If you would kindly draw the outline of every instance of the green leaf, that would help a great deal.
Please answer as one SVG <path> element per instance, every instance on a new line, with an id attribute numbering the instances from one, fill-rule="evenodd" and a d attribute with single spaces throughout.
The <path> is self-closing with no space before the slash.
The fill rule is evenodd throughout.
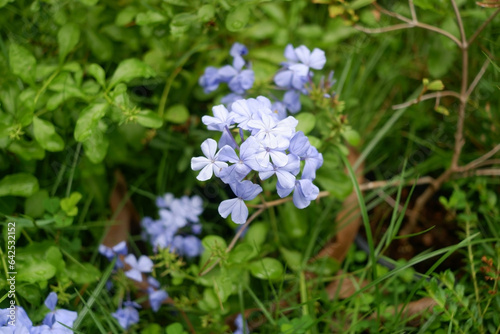
<path id="1" fill-rule="evenodd" d="M 60 207 L 61 207 L 63 211 L 65 211 L 68 216 L 76 216 L 78 212 L 77 204 L 83 196 L 78 192 L 74 192 L 68 197 L 60 200 Z"/>
<path id="2" fill-rule="evenodd" d="M 54 214 L 59 210 L 60 206 L 60 201 L 58 197 L 53 197 L 55 198 L 51 198 L 45 199 L 43 204 L 46 211 L 47 211 L 52 214 Z"/>
<path id="3" fill-rule="evenodd" d="M 24 173 L 18 173 L 5 176 L 5 177 L 0 180 L 0 196 L 15 196 L 28 197 L 34 194 L 39 190 L 39 186 L 37 178 L 30 174 Z"/>
<path id="4" fill-rule="evenodd" d="M 26 199 L 24 206 L 26 215 L 27 215 L 33 218 L 37 218 L 42 217 L 45 211 L 44 202 L 49 196 L 48 191 L 43 189 L 34 194 Z"/>
<path id="5" fill-rule="evenodd" d="M 110 87 L 114 87 L 117 83 L 123 82 L 127 83 L 133 79 L 141 77 L 146 78 L 152 77 L 156 75 L 155 71 L 148 65 L 138 59 L 131 58 L 122 61 L 118 66 L 113 75 L 110 82 Z"/>
<path id="6" fill-rule="evenodd" d="M 222 238 L 220 236 L 210 235 L 203 238 L 202 243 L 205 249 L 212 250 L 218 249 L 221 250 L 225 250 L 227 247 L 226 241 Z"/>
<path id="7" fill-rule="evenodd" d="M 95 164 L 99 163 L 105 158 L 109 145 L 109 141 L 103 132 L 96 129 L 83 143 L 83 147 L 85 152 L 85 154 L 90 161 Z"/>
<path id="8" fill-rule="evenodd" d="M 163 121 L 158 115 L 158 114 L 150 110 L 141 110 L 137 115 L 137 122 L 140 124 L 145 127 L 152 128 L 159 128 L 163 125 Z"/>
<path id="9" fill-rule="evenodd" d="M 65 267 L 65 263 L 62 257 L 62 254 L 59 248 L 54 246 L 50 246 L 45 252 L 44 256 L 45 260 L 56 268 L 56 272 L 61 272 L 63 271 Z"/>
<path id="10" fill-rule="evenodd" d="M 92 30 L 88 29 L 84 31 L 88 40 L 88 44 L 91 50 L 93 55 L 102 61 L 107 61 L 111 59 L 113 55 L 113 45 L 111 41 L 107 37 L 102 34 L 98 34 Z"/>
<path id="11" fill-rule="evenodd" d="M 170 324 L 170 325 L 166 327 L 165 332 L 167 334 L 188 334 L 185 330 L 184 332 L 183 326 L 179 323 L 175 322 L 177 323 Z"/>
<path id="12" fill-rule="evenodd" d="M 96 5 L 99 1 L 100 0 L 79 0 L 79 2 L 87 6 L 92 6 Z"/>
<path id="13" fill-rule="evenodd" d="M 27 83 L 32 84 L 34 83 L 34 78 L 36 71 L 36 58 L 32 55 L 30 51 L 24 47 L 17 44 L 11 44 L 9 50 L 9 63 L 13 73 L 18 76 Z"/>
<path id="14" fill-rule="evenodd" d="M 358 132 L 354 130 L 350 129 L 346 130 L 347 131 L 342 132 L 342 135 L 347 142 L 351 145 L 354 146 L 358 146 L 360 143 L 360 136 Z"/>
<path id="15" fill-rule="evenodd" d="M 301 131 L 306 135 L 315 128 L 316 118 L 313 114 L 309 113 L 301 113 L 294 117 L 299 121 L 299 122 L 296 128 L 297 131 Z"/>
<path id="16" fill-rule="evenodd" d="M 331 276 L 335 274 L 340 268 L 340 264 L 339 261 L 329 257 L 322 257 L 307 266 L 307 270 L 308 270 L 321 276 Z"/>
<path id="17" fill-rule="evenodd" d="M 242 263 L 247 261 L 256 256 L 257 254 L 254 247 L 250 244 L 246 243 L 242 243 L 237 246 L 229 253 L 229 257 L 228 262 L 231 263 Z"/>
<path id="18" fill-rule="evenodd" d="M 73 217 L 71 217 L 66 214 L 62 211 L 60 211 L 55 215 L 53 217 L 55 224 L 55 226 L 59 228 L 70 226 L 73 222 Z"/>
<path id="19" fill-rule="evenodd" d="M 316 181 L 320 185 L 322 189 L 329 191 L 331 195 L 339 199 L 343 199 L 347 197 L 351 193 L 352 189 L 352 184 L 348 176 L 340 171 L 337 173 L 333 173 L 329 170 L 325 169 L 321 170 L 321 174 L 318 170 Z"/>
<path id="20" fill-rule="evenodd" d="M 136 19 L 136 24 L 139 26 L 151 25 L 164 22 L 166 21 L 166 18 L 162 14 L 155 11 L 149 11 L 145 13 L 141 13 L 137 14 Z"/>
<path id="21" fill-rule="evenodd" d="M 27 142 L 22 140 L 12 142 L 9 146 L 8 150 L 13 153 L 25 160 L 42 160 L 45 156 L 45 150 L 35 141 Z"/>
<path id="22" fill-rule="evenodd" d="M 260 260 L 250 263 L 249 267 L 252 275 L 257 278 L 264 280 L 278 280 L 283 277 L 284 270 L 282 264 L 277 260 L 273 258 L 267 258 L 267 257 Z"/>
<path id="23" fill-rule="evenodd" d="M 42 147 L 48 151 L 55 152 L 60 151 L 64 149 L 64 142 L 62 138 L 56 133 L 55 128 L 52 123 L 41 119 L 35 116 L 33 119 L 33 129 L 35 138 Z"/>
<path id="24" fill-rule="evenodd" d="M 47 281 L 53 277 L 56 273 L 56 268 L 51 264 L 45 261 L 35 261 L 33 260 L 28 262 L 19 261 L 17 264 L 17 273 L 16 280 L 20 282 L 24 282 L 33 283 Z"/>
<path id="25" fill-rule="evenodd" d="M 78 263 L 73 263 L 67 267 L 67 273 L 70 278 L 77 284 L 86 284 L 98 282 L 101 278 L 101 274 L 99 270 L 90 263 L 76 264 Z"/>
<path id="26" fill-rule="evenodd" d="M 230 277 L 226 276 L 220 276 L 216 279 L 214 279 L 214 290 L 222 303 L 226 301 L 228 299 L 232 292 L 232 282 Z"/>
<path id="27" fill-rule="evenodd" d="M 439 91 L 443 90 L 445 86 L 444 85 L 441 80 L 434 80 L 427 85 L 427 89 L 433 91 Z"/>
<path id="28" fill-rule="evenodd" d="M 78 26 L 74 23 L 70 22 L 62 26 L 59 31 L 57 36 L 59 47 L 59 61 L 62 63 L 70 51 L 78 44 L 80 37 L 80 30 Z"/>
<path id="29" fill-rule="evenodd" d="M 250 16 L 250 10 L 245 6 L 236 6 L 236 8 L 231 11 L 226 17 L 225 24 L 227 29 L 232 32 L 236 32 L 242 30 L 247 24 L 249 20 Z"/>
<path id="30" fill-rule="evenodd" d="M 132 22 L 137 14 L 139 10 L 136 7 L 132 6 L 128 6 L 122 10 L 118 13 L 115 19 L 115 25 L 120 26 L 124 26 Z"/>
<path id="31" fill-rule="evenodd" d="M 198 9 L 197 16 L 200 21 L 205 23 L 213 19 L 215 15 L 215 7 L 211 4 L 205 4 Z"/>
<path id="32" fill-rule="evenodd" d="M 192 14 L 188 13 L 181 13 L 174 16 L 170 24 L 171 35 L 174 36 L 179 36 L 187 32 L 192 24 L 194 24 L 198 19 L 197 15 Z"/>
<path id="33" fill-rule="evenodd" d="M 87 70 L 89 74 L 93 76 L 98 83 L 103 87 L 105 87 L 105 72 L 103 68 L 98 64 L 90 64 Z"/>
<path id="34" fill-rule="evenodd" d="M 16 294 L 18 294 L 25 299 L 30 303 L 33 305 L 41 305 L 42 301 L 42 297 L 40 289 L 37 285 L 33 284 L 19 284 L 21 285 L 16 285 Z"/>
<path id="35" fill-rule="evenodd" d="M 77 141 L 82 142 L 86 140 L 91 136 L 94 131 L 100 131 L 97 129 L 99 121 L 106 113 L 109 107 L 108 103 L 103 103 L 99 104 L 93 104 L 89 106 L 82 111 L 78 120 L 75 127 L 74 136 Z"/>
<path id="36" fill-rule="evenodd" d="M 167 109 L 166 113 L 165 111 L 164 119 L 169 122 L 177 124 L 182 124 L 186 122 L 189 118 L 189 112 L 186 106 L 182 104 L 175 104 Z"/>
<path id="37" fill-rule="evenodd" d="M 360 8 L 368 5 L 374 2 L 376 0 L 356 0 L 349 3 L 350 10 L 351 9 L 356 10 Z"/>
<path id="38" fill-rule="evenodd" d="M 249 244 L 255 247 L 259 248 L 265 241 L 267 237 L 269 228 L 268 225 L 260 222 L 254 222 L 249 227 L 247 232 L 244 237 L 245 241 Z"/>
<path id="39" fill-rule="evenodd" d="M 434 108 L 435 111 L 446 116 L 450 116 L 448 115 L 450 114 L 448 109 L 440 105 Z"/>
<path id="40" fill-rule="evenodd" d="M 141 330 L 141 334 L 162 334 L 162 328 L 160 325 L 153 323 L 151 323 L 143 329 Z"/>
<path id="41" fill-rule="evenodd" d="M 0 8 L 1 8 L 7 5 L 8 3 L 13 2 L 15 1 L 13 0 L 0 0 Z"/>
<path id="42" fill-rule="evenodd" d="M 289 250 L 283 247 L 280 247 L 280 251 L 284 258 L 287 264 L 291 269 L 295 271 L 299 271 L 301 269 L 302 259 L 302 255 L 299 251 Z"/>

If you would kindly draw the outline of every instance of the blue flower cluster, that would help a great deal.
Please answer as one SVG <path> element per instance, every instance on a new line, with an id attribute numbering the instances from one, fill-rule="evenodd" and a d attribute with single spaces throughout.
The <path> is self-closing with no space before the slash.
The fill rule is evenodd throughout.
<path id="1" fill-rule="evenodd" d="M 279 87 L 287 90 L 283 97 L 283 101 L 279 101 L 274 104 L 277 109 L 286 108 L 289 112 L 294 113 L 300 111 L 301 107 L 300 98 L 300 94 L 308 94 L 306 87 L 313 75 L 312 69 L 319 70 L 323 68 L 326 62 L 325 52 L 316 48 L 312 52 L 304 45 L 295 48 L 289 43 L 285 49 L 284 56 L 289 61 L 281 63 L 283 66 L 274 78 L 275 84 Z"/>
<path id="2" fill-rule="evenodd" d="M 67 327 L 72 327 L 74 322 L 78 316 L 76 312 L 63 309 L 55 309 L 58 299 L 56 292 L 51 292 L 46 299 L 44 303 L 45 305 L 50 311 L 45 317 L 41 325 L 38 326 L 34 326 L 31 320 L 23 308 L 19 306 L 0 310 L 0 333 L 5 334 L 71 334 L 75 332 Z M 15 323 L 12 325 L 13 319 L 15 319 Z"/>
<path id="3" fill-rule="evenodd" d="M 285 48 L 284 55 L 287 61 L 282 63 L 282 67 L 274 77 L 274 81 L 278 88 L 286 91 L 283 96 L 282 100 L 277 100 L 272 103 L 272 109 L 276 111 L 282 117 L 286 116 L 287 112 L 294 114 L 301 110 L 300 94 L 309 94 L 307 86 L 313 76 L 312 69 L 319 70 L 323 68 L 326 62 L 326 57 L 324 51 L 316 48 L 311 52 L 306 46 L 302 45 L 296 48 L 289 44 Z M 222 98 L 221 102 L 230 108 L 232 103 L 240 99 L 245 98 L 245 92 L 253 86 L 254 80 L 254 72 L 249 68 L 250 66 L 243 60 L 242 56 L 248 54 L 248 49 L 243 45 L 239 43 L 235 43 L 230 50 L 230 54 L 233 58 L 233 65 L 227 65 L 219 69 L 214 67 L 206 67 L 204 74 L 199 78 L 199 83 L 204 89 L 206 93 L 212 92 L 218 88 L 220 83 L 228 83 L 231 93 Z M 242 69 L 246 65 L 248 69 Z"/>
<path id="4" fill-rule="evenodd" d="M 227 83 L 228 86 L 232 93 L 228 94 L 222 99 L 222 103 L 229 104 L 239 99 L 243 98 L 246 91 L 252 87 L 254 82 L 254 72 L 250 68 L 248 63 L 243 58 L 244 55 L 248 54 L 248 49 L 243 45 L 239 43 L 235 43 L 230 50 L 230 54 L 233 58 L 233 62 L 232 65 L 226 65 L 220 68 L 210 67 L 206 67 L 204 74 L 199 78 L 199 83 L 204 89 L 205 93 L 209 93 L 217 89 L 221 83 Z"/>
<path id="5" fill-rule="evenodd" d="M 277 179 L 277 191 L 279 196 L 283 198 L 293 192 L 293 202 L 297 208 L 305 208 L 318 196 L 319 190 L 312 182 L 316 176 L 316 170 L 323 164 L 323 157 L 302 132 L 295 129 L 298 122 L 292 115 L 284 118 L 272 110 L 271 102 L 262 95 L 254 99 L 244 99 L 233 102 L 230 112 L 223 105 L 215 106 L 213 110 L 214 116 L 205 116 L 201 119 L 208 129 L 223 132 L 218 144 L 214 139 L 207 139 L 202 143 L 201 148 L 205 156 L 192 158 L 190 167 L 194 170 L 201 170 L 196 179 L 205 181 L 211 178 L 213 174 L 231 187 L 236 198 L 223 201 L 219 206 L 219 214 L 225 218 L 231 215 L 233 221 L 238 224 L 244 224 L 248 216 L 248 210 L 244 202 L 255 198 L 262 190 L 261 186 L 244 179 L 253 171 L 257 172 L 261 180 L 265 180 L 275 175 Z M 231 129 L 237 129 L 240 145 L 233 136 Z M 301 169 L 301 161 L 305 162 Z"/>
<path id="6" fill-rule="evenodd" d="M 143 274 L 152 273 L 153 263 L 149 257 L 141 255 L 138 260 L 134 254 L 127 254 L 128 252 L 126 243 L 123 241 L 118 244 L 110 248 L 103 245 L 99 245 L 99 252 L 110 261 L 117 257 L 115 269 L 124 269 L 127 277 L 138 282 L 143 282 Z M 129 300 L 123 303 L 124 307 L 120 308 L 115 312 L 112 315 L 124 329 L 128 329 L 132 325 L 139 322 L 139 315 L 137 310 L 141 305 Z M 160 284 L 153 276 L 147 276 L 147 287 L 145 291 L 148 295 L 150 305 L 154 312 L 158 311 L 163 301 L 168 298 L 167 292 L 160 288 Z"/>
<path id="7" fill-rule="evenodd" d="M 195 257 L 201 254 L 203 250 L 200 238 L 194 236 L 201 233 L 202 228 L 199 222 L 199 217 L 203 211 L 203 200 L 198 196 L 176 198 L 170 193 L 157 198 L 156 204 L 159 209 L 158 213 L 159 219 L 155 220 L 150 217 L 144 217 L 141 223 L 144 229 L 143 237 L 148 240 L 155 250 L 168 248 L 181 256 L 190 257 Z M 187 234 L 188 229 L 194 234 Z M 184 231 L 181 235 L 181 230 Z"/>

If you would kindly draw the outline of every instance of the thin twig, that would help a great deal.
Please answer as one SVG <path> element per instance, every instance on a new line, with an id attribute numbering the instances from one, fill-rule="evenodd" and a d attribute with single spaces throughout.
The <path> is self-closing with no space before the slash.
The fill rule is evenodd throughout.
<path id="1" fill-rule="evenodd" d="M 500 176 L 500 169 L 479 169 L 474 172 L 474 175 L 479 176 Z"/>
<path id="2" fill-rule="evenodd" d="M 403 16 L 399 14 L 388 10 L 382 7 L 375 2 L 373 4 L 376 8 L 378 10 L 382 13 L 388 16 L 390 16 L 398 19 L 401 21 L 409 23 L 412 23 L 412 21 L 404 16 Z"/>
<path id="3" fill-rule="evenodd" d="M 485 28 L 495 17 L 499 12 L 500 14 L 500 8 L 498 9 L 490 15 L 490 16 L 474 33 L 469 39 L 467 43 L 468 45 L 468 46 L 472 44 L 478 36 Z"/>
<path id="4" fill-rule="evenodd" d="M 464 166 L 460 168 L 459 172 L 465 172 L 474 168 L 475 168 L 483 162 L 490 158 L 491 157 L 495 154 L 500 151 L 500 144 L 498 144 L 491 150 L 482 156 L 476 159 Z"/>
<path id="5" fill-rule="evenodd" d="M 416 14 L 415 6 L 414 5 L 413 0 L 409 0 L 408 3 L 409 1 L 409 6 L 412 18 L 413 21 L 416 22 L 418 21 Z"/>
<path id="6" fill-rule="evenodd" d="M 448 96 L 452 96 L 458 98 L 456 99 L 460 99 L 461 97 L 459 93 L 452 91 L 438 91 L 440 92 L 436 92 L 423 95 L 418 98 L 412 100 L 401 104 L 399 104 L 392 106 L 392 109 L 395 110 L 406 108 L 414 104 L 416 104 L 422 101 L 435 98 L 439 98 Z"/>
<path id="7" fill-rule="evenodd" d="M 467 44 L 467 40 L 464 28 L 462 19 L 457 5 L 455 0 L 451 0 L 452 5 L 456 16 L 457 22 L 459 27 L 462 44 L 462 49 L 467 49 L 468 45 Z"/>
<path id="8" fill-rule="evenodd" d="M 466 97 L 468 100 L 468 98 L 471 94 L 477 85 L 484 74 L 490 62 L 489 59 L 486 59 L 486 60 L 483 64 L 480 70 L 476 76 L 473 81 L 470 85 L 466 92 Z"/>
<path id="9" fill-rule="evenodd" d="M 229 253 L 235 245 L 237 241 L 241 235 L 246 229 L 250 223 L 262 213 L 267 207 L 268 206 L 264 207 L 263 207 L 258 210 L 251 216 L 247 220 L 236 233 L 231 242 L 226 250 L 226 253 Z"/>
<path id="10" fill-rule="evenodd" d="M 357 24 L 353 26 L 354 28 L 365 33 L 372 34 L 376 34 L 381 33 L 398 30 L 413 28 L 415 26 L 411 24 L 398 24 L 381 28 L 366 28 Z"/>
<path id="11" fill-rule="evenodd" d="M 374 3 L 373 5 L 381 12 L 386 15 L 397 18 L 399 20 L 407 23 L 413 27 L 418 27 L 438 33 L 447 37 L 457 44 L 461 48 L 463 48 L 463 43 L 450 33 L 444 30 L 431 25 L 427 24 L 418 21 L 413 21 L 405 17 L 394 12 L 389 11 Z"/>
<path id="12" fill-rule="evenodd" d="M 454 42 L 461 48 L 462 48 L 462 43 L 454 36 L 450 33 L 442 29 L 438 28 L 434 26 L 419 22 L 415 25 L 418 27 L 428 30 L 433 31 L 447 37 Z"/>

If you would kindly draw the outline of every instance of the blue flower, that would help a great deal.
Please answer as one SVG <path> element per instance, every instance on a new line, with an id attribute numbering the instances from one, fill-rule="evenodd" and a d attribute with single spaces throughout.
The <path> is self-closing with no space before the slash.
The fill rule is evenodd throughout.
<path id="1" fill-rule="evenodd" d="M 280 197 L 283 198 L 289 195 L 293 190 L 293 203 L 297 208 L 302 209 L 308 206 L 312 200 L 315 200 L 319 194 L 319 189 L 314 185 L 310 179 L 295 180 L 295 186 L 292 188 L 283 188 L 279 185 L 277 185 L 277 190 Z"/>
<path id="2" fill-rule="evenodd" d="M 163 301 L 168 298 L 168 294 L 166 291 L 159 289 L 161 290 L 155 290 L 149 286 L 148 290 L 149 300 L 150 305 L 154 312 L 157 312 L 161 306 Z"/>
<path id="3" fill-rule="evenodd" d="M 289 154 L 287 164 L 281 167 L 271 164 L 266 168 L 259 172 L 259 177 L 263 180 L 267 179 L 273 175 L 276 174 L 278 181 L 278 185 L 283 188 L 290 188 L 294 187 L 296 178 L 294 177 L 300 172 L 300 159 L 293 154 Z"/>
<path id="4" fill-rule="evenodd" d="M 290 141 L 289 149 L 290 153 L 292 153 L 302 158 L 306 156 L 308 150 L 311 146 L 311 145 L 308 138 L 306 137 L 302 131 L 297 131 L 294 135 Z"/>
<path id="5" fill-rule="evenodd" d="M 44 303 L 47 308 L 51 310 L 45 317 L 43 321 L 43 325 L 49 326 L 49 330 L 54 330 L 50 333 L 58 333 L 62 334 L 66 333 L 70 334 L 74 332 L 64 326 L 72 327 L 74 322 L 78 316 L 77 312 L 61 309 L 55 310 L 57 303 L 58 298 L 56 292 L 51 292 L 46 299 Z M 64 324 L 65 326 L 61 325 Z"/>
<path id="6" fill-rule="evenodd" d="M 8 328 L 10 327 L 15 328 L 19 327 L 21 332 L 22 328 L 26 328 L 29 330 L 33 327 L 32 322 L 25 311 L 23 307 L 19 306 L 15 306 L 12 308 L 0 309 L 0 326 L 5 326 Z M 15 320 L 15 326 L 8 325 L 9 322 Z"/>
<path id="7" fill-rule="evenodd" d="M 214 67 L 207 67 L 205 70 L 204 74 L 199 78 L 199 85 L 203 87 L 205 93 L 209 93 L 217 89 L 219 85 L 221 82 L 219 75 L 218 69 Z"/>
<path id="8" fill-rule="evenodd" d="M 31 332 L 27 327 L 22 324 L 15 324 L 17 325 L 13 326 L 0 327 L 0 334 L 30 334 L 32 333 L 39 334 L 34 331 L 35 327 L 31 327 Z"/>
<path id="9" fill-rule="evenodd" d="M 152 260 L 148 257 L 144 255 L 140 256 L 139 260 L 136 259 L 135 255 L 129 253 L 125 259 L 125 263 L 129 265 L 131 269 L 125 272 L 125 275 L 130 278 L 139 282 L 142 282 L 142 273 L 148 273 L 152 271 L 153 264 Z"/>
<path id="10" fill-rule="evenodd" d="M 118 257 L 116 262 L 116 266 L 117 268 L 121 268 L 123 267 L 123 263 L 118 256 L 119 255 L 126 255 L 128 251 L 127 250 L 127 246 L 125 241 L 122 241 L 111 248 L 101 244 L 98 249 L 100 254 L 104 256 L 110 261 L 112 261 L 114 257 Z"/>
<path id="11" fill-rule="evenodd" d="M 224 161 L 219 158 L 219 155 L 224 154 L 223 150 L 232 149 L 228 146 L 224 146 L 220 151 L 216 153 L 217 149 L 217 142 L 212 139 L 207 139 L 202 143 L 201 147 L 203 154 L 204 152 L 205 157 L 196 157 L 191 159 L 191 168 L 194 170 L 202 170 L 196 178 L 201 181 L 205 181 L 211 178 L 214 173 L 218 177 L 222 169 L 228 166 Z"/>
<path id="12" fill-rule="evenodd" d="M 289 63 L 284 63 L 290 67 L 294 65 L 294 64 L 301 63 L 309 68 L 319 70 L 323 68 L 326 62 L 325 52 L 320 49 L 316 48 L 311 52 L 306 46 L 302 45 L 294 49 L 292 45 L 288 44 L 286 48 L 284 53 L 285 57 L 289 60 Z"/>
<path id="13" fill-rule="evenodd" d="M 218 70 L 218 75 L 221 82 L 226 82 L 231 91 L 238 94 L 243 94 L 249 89 L 253 86 L 254 80 L 254 74 L 253 70 L 247 69 L 242 70 L 234 67 L 230 65 L 226 65 Z"/>
<path id="14" fill-rule="evenodd" d="M 258 142 L 252 137 L 248 137 L 242 144 L 240 148 L 240 154 L 239 158 L 233 148 L 228 147 L 219 156 L 220 159 L 234 164 L 221 170 L 220 177 L 224 183 L 228 184 L 241 181 L 253 169 L 257 169 L 258 167 L 255 155 L 259 146 Z"/>
<path id="15" fill-rule="evenodd" d="M 226 127 L 230 127 L 234 123 L 228 111 L 223 105 L 213 106 L 212 111 L 214 116 L 202 116 L 202 122 L 206 125 L 208 130 L 224 131 Z"/>
<path id="16" fill-rule="evenodd" d="M 273 164 L 279 167 L 282 167 L 286 165 L 288 161 L 288 157 L 285 151 L 289 145 L 289 140 L 283 137 L 275 138 L 270 137 L 270 138 L 263 140 L 259 142 L 259 146 L 255 154 L 255 158 L 260 166 L 259 168 L 255 169 L 259 171 L 263 168 L 268 168 L 271 159 Z"/>
<path id="17" fill-rule="evenodd" d="M 233 334 L 242 334 L 247 333 L 245 334 L 250 334 L 250 331 L 247 323 L 243 323 L 243 318 L 241 314 L 239 314 L 236 318 L 234 322 L 235 326 L 237 327 L 236 331 L 233 332 Z"/>
<path id="18" fill-rule="evenodd" d="M 316 170 L 323 165 L 323 157 L 314 146 L 310 146 L 303 158 L 305 164 L 301 175 L 303 179 L 307 179 L 314 180 L 316 176 Z"/>
<path id="19" fill-rule="evenodd" d="M 139 313 L 136 308 L 141 308 L 139 304 L 131 301 L 126 301 L 128 302 L 124 302 L 125 307 L 119 309 L 115 312 L 111 314 L 118 322 L 122 328 L 127 329 L 132 325 L 139 322 Z"/>
<path id="20" fill-rule="evenodd" d="M 296 90 L 289 90 L 284 94 L 283 98 L 283 102 L 286 108 L 292 113 L 297 113 L 301 108 L 300 96 L 300 92 Z"/>
<path id="21" fill-rule="evenodd" d="M 247 219 L 248 215 L 248 209 L 243 201 L 253 200 L 261 191 L 262 193 L 262 188 L 258 185 L 254 184 L 250 181 L 246 180 L 238 183 L 234 183 L 230 185 L 234 193 L 237 197 L 233 199 L 225 200 L 220 203 L 218 210 L 219 214 L 224 218 L 227 218 L 230 214 L 233 221 L 238 224 L 244 224 Z"/>

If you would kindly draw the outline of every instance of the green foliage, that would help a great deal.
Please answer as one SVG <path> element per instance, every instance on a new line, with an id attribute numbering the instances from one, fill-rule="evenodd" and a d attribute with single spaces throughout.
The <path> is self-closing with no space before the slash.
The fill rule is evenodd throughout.
<path id="1" fill-rule="evenodd" d="M 78 311 L 75 333 L 119 333 L 123 331 L 111 315 L 128 295 L 143 305 L 140 324 L 130 329 L 130 333 L 185 334 L 192 325 L 198 333 L 230 333 L 230 316 L 252 309 L 248 319 L 260 324 L 255 333 L 349 333 L 448 332 L 493 333 L 500 327 L 498 289 L 499 274 L 498 181 L 466 169 L 447 180 L 432 202 L 439 214 L 426 216 L 436 227 L 447 226 L 463 240 L 459 245 L 446 248 L 436 236 L 426 251 L 407 260 L 392 261 L 388 256 L 406 222 L 404 210 L 414 206 L 407 187 L 395 188 L 392 181 L 404 182 L 425 176 L 435 177 L 449 167 L 454 144 L 459 102 L 446 91 L 460 91 L 462 51 L 446 37 L 417 27 L 370 36 L 355 29 L 353 23 L 377 29 L 401 23 L 377 10 L 372 0 L 256 1 L 163 0 L 114 2 L 94 0 L 64 1 L 0 1 L 0 204 L 2 235 L 7 235 L 7 222 L 16 222 L 16 300 L 37 323 L 43 319 L 42 303 L 51 290 L 58 293 L 61 307 Z M 227 51 L 235 40 L 247 45 L 256 81 L 248 96 L 267 95 L 279 100 L 283 93 L 274 89 L 272 79 L 284 58 L 283 50 L 287 43 L 322 48 L 327 56 L 326 71 L 313 76 L 308 97 L 302 97 L 303 110 L 297 114 L 298 127 L 323 154 L 324 162 L 315 179 L 320 189 L 330 194 L 304 210 L 297 210 L 290 201 L 264 211 L 233 246 L 229 246 L 234 226 L 217 217 L 216 204 L 231 195 L 217 183 L 199 184 L 189 167 L 191 157 L 199 150 L 199 144 L 214 132 L 207 132 L 200 119 L 228 92 L 223 89 L 205 96 L 197 82 L 206 67 L 232 63 Z M 181 258 L 166 249 L 155 254 L 153 275 L 166 287 L 173 304 L 163 305 L 158 316 L 146 307 L 147 294 L 99 256 L 96 248 L 118 216 L 109 209 L 108 198 L 113 192 L 113 172 L 119 169 L 126 176 L 128 191 L 120 200 L 120 209 L 130 197 L 141 217 L 153 213 L 155 197 L 168 191 L 178 195 L 198 194 L 205 199 L 206 215 L 202 217 L 204 254 L 198 259 Z M 464 147 L 458 166 L 467 165 L 498 144 L 498 70 L 494 50 L 498 49 L 497 16 L 468 48 L 469 85 L 486 60 L 490 65 L 467 100 Z M 388 181 L 385 187 L 366 191 L 359 202 L 366 206 L 366 226 L 377 229 L 369 253 L 352 247 L 343 264 L 328 257 L 309 262 L 345 222 L 335 222 L 341 203 L 353 190 L 353 180 L 343 172 L 349 144 L 362 152 L 355 167 L 363 163 L 366 180 Z M 418 20 L 460 37 L 460 30 L 450 1 L 414 0 Z M 473 2 L 457 1 L 468 38 L 495 9 L 480 8 Z M 423 296 L 431 297 L 438 305 L 425 313 L 414 329 L 397 308 Z M 349 280 L 357 292 L 344 299 L 329 296 L 324 287 L 338 279 Z M 437 266 L 453 251 L 460 251 L 464 262 L 441 274 Z M 377 5 L 409 18 L 412 14 L 406 2 L 377 1 Z M 129 249 L 135 252 L 145 248 L 138 235 L 129 235 Z M 335 85 L 322 87 L 320 77 L 335 69 Z M 418 275 L 414 265 L 425 263 L 430 282 Z M 269 188 L 261 194 L 268 202 L 279 198 Z M 392 110 L 391 106 L 416 99 L 408 108 Z M 428 93 L 443 94 L 438 100 L 419 100 Z M 497 170 L 497 162 L 483 166 L 482 174 Z M 10 260 L 5 253 L 7 242 L 0 242 L 2 260 Z M 111 293 L 104 287 L 110 277 L 116 284 Z M 422 219 L 418 228 L 432 235 Z M 390 268 L 375 262 L 386 259 Z M 387 210 L 384 201 L 397 204 Z M 1 289 L 8 288 L 2 274 Z"/>

